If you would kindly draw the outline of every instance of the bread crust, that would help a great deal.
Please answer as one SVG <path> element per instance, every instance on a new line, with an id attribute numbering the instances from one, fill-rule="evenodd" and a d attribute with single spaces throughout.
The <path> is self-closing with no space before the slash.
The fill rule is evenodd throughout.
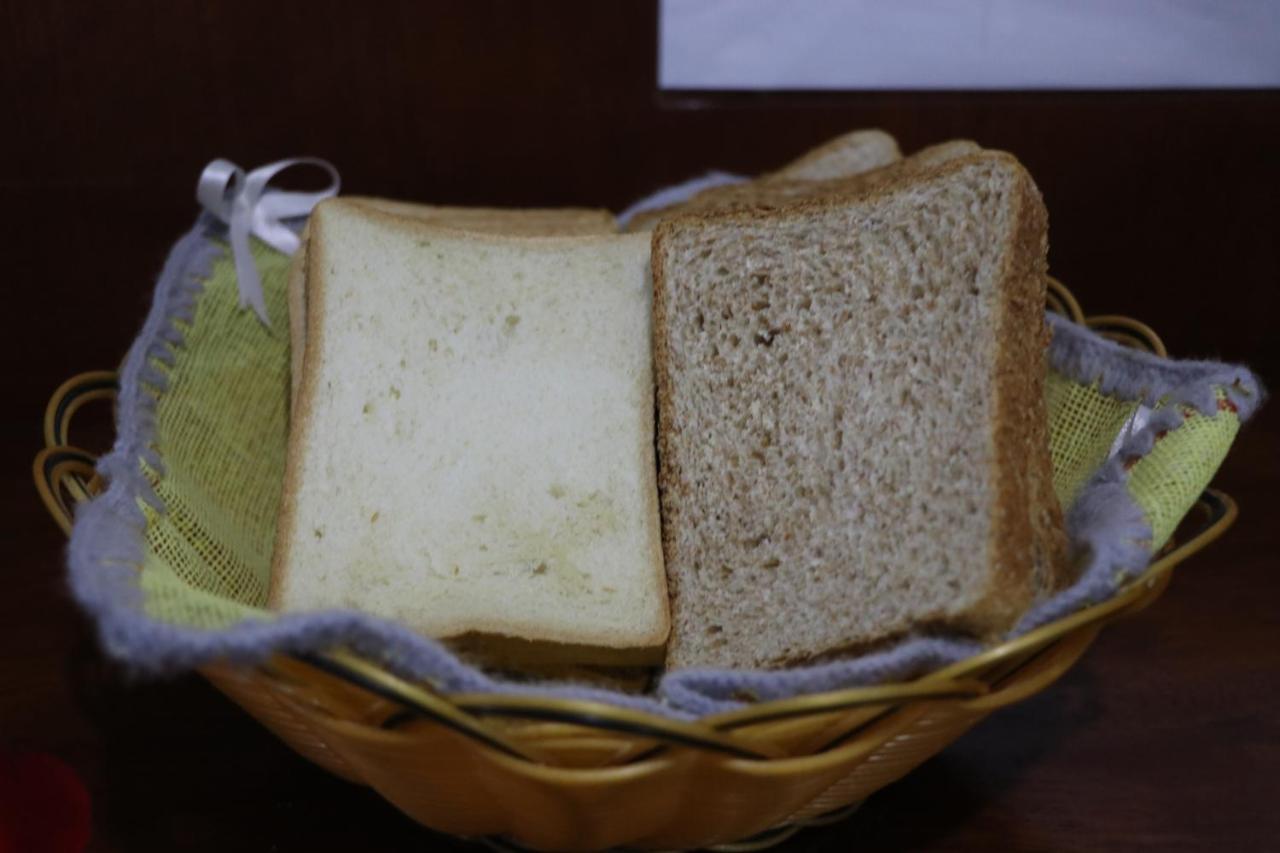
<path id="1" fill-rule="evenodd" d="M 995 336 L 994 427 L 990 435 L 995 495 L 989 552 L 996 568 L 983 595 L 964 617 L 962 624 L 979 635 L 991 635 L 1009 626 L 1029 605 L 1037 593 L 1036 562 L 1037 539 L 1045 534 L 1031 520 L 1047 508 L 1040 505 L 1045 496 L 1038 484 L 1049 459 L 1047 420 L 1043 389 L 1047 325 L 1044 319 L 1046 282 L 1047 213 L 1037 190 L 1025 172 L 1019 169 L 1014 199 L 1012 251 L 1006 254 L 999 281 Z"/>
<path id="2" fill-rule="evenodd" d="M 913 175 L 923 177 L 928 170 L 965 157 L 981 153 L 983 149 L 970 140 L 957 139 L 924 148 L 905 158 L 861 172 L 819 180 L 790 177 L 782 172 L 746 183 L 722 185 L 708 188 L 682 203 L 641 214 L 628 224 L 627 231 L 647 230 L 663 219 L 699 213 L 719 213 L 737 210 L 786 210 L 803 201 L 832 197 L 846 199 L 867 193 L 879 186 L 896 186 Z"/>
<path id="3" fill-rule="evenodd" d="M 670 233 L 678 228 L 711 223 L 762 222 L 777 216 L 826 211 L 854 201 L 863 202 L 874 201 L 897 191 L 904 186 L 943 178 L 970 165 L 986 162 L 1000 162 L 1013 167 L 1030 181 L 1019 161 L 1007 152 L 985 149 L 980 152 L 929 165 L 913 165 L 909 159 L 847 179 L 812 183 L 816 186 L 813 195 L 760 203 L 727 210 L 697 210 L 678 213 L 662 221 L 653 231 L 652 246 L 655 282 L 658 277 L 660 247 Z"/>
<path id="4" fill-rule="evenodd" d="M 896 139 L 888 133 L 878 128 L 870 128 L 845 133 L 827 141 L 801 155 L 774 172 L 761 176 L 760 181 L 804 179 L 796 177 L 798 173 L 838 152 L 857 147 L 881 148 L 890 153 L 890 159 L 871 168 L 878 168 L 902 158 Z"/>
<path id="5" fill-rule="evenodd" d="M 674 451 L 676 428 L 673 416 L 672 375 L 667 317 L 668 313 L 665 260 L 661 245 L 671 229 L 662 222 L 650 237 L 651 272 L 653 292 L 652 305 L 653 372 L 655 384 L 655 430 L 657 465 L 656 483 L 661 519 L 660 539 L 669 605 L 668 618 L 674 613 L 675 603 L 680 594 L 679 579 L 668 570 L 675 560 L 675 531 L 679 515 L 679 505 L 674 492 L 684 487 L 679 462 Z M 667 662 L 672 659 L 673 649 L 678 642 L 678 633 L 671 630 L 667 642 Z"/>
<path id="6" fill-rule="evenodd" d="M 884 130 L 873 128 L 859 130 L 840 135 L 810 150 L 773 172 L 763 174 L 745 184 L 733 184 L 706 189 L 686 201 L 637 214 L 623 230 L 627 232 L 647 231 L 653 228 L 656 223 L 680 211 L 714 205 L 719 199 L 732 198 L 739 193 L 756 191 L 768 193 L 770 184 L 822 184 L 830 180 L 840 180 L 884 168 L 901 158 L 896 140 Z M 855 145 L 875 145 L 892 151 L 892 159 L 869 169 L 837 178 L 821 179 L 796 177 L 796 173 L 836 152 L 849 148 Z"/>
<path id="7" fill-rule="evenodd" d="M 342 196 L 344 202 L 393 216 L 398 216 L 424 224 L 485 233 L 530 236 L 581 236 L 618 233 L 616 220 L 608 210 L 597 208 L 501 208 L 423 205 L 415 203 L 365 196 Z"/>
<path id="8" fill-rule="evenodd" d="M 289 319 L 290 349 L 290 408 L 296 405 L 300 383 L 305 341 L 305 309 L 307 246 L 310 232 L 310 219 L 301 233 L 299 247 L 292 258 L 286 280 L 286 296 Z"/>
<path id="9" fill-rule="evenodd" d="M 268 608 L 280 608 L 284 587 L 288 582 L 287 570 L 292 543 L 297 527 L 297 494 L 300 483 L 302 451 L 310 428 L 312 402 L 314 398 L 318 372 L 317 356 L 322 335 L 316 324 L 324 305 L 324 276 L 316 274 L 323 271 L 323 246 L 308 246 L 301 268 L 303 276 L 301 293 L 303 328 L 310 327 L 314 331 L 305 335 L 302 353 L 301 374 L 290 414 L 290 426 L 287 444 L 285 470 L 268 591 Z M 308 235 L 313 220 L 326 215 L 323 202 L 314 209 L 308 225 Z"/>

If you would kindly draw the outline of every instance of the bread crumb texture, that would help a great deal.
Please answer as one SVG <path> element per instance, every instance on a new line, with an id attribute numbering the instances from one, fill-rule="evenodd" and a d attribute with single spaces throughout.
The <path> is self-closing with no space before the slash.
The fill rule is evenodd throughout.
<path id="1" fill-rule="evenodd" d="M 989 592 L 996 510 L 992 438 L 997 352 L 993 333 L 1012 236 L 1021 170 L 995 159 L 861 198 L 798 207 L 771 214 L 691 217 L 661 225 L 655 243 L 663 518 L 673 624 L 667 665 L 774 666 L 807 660 L 892 637 L 914 626 L 962 622 Z"/>
<path id="2" fill-rule="evenodd" d="M 305 435 L 296 436 L 295 506 L 286 566 L 277 566 L 285 610 L 346 606 L 393 618 L 439 638 L 478 630 L 529 639 L 620 647 L 661 643 L 666 633 L 666 598 L 656 534 L 647 239 L 615 236 L 556 239 L 504 239 L 391 224 L 356 207 L 328 204 L 313 222 L 311 249 L 325 263 L 310 297 L 321 301 L 311 390 Z"/>

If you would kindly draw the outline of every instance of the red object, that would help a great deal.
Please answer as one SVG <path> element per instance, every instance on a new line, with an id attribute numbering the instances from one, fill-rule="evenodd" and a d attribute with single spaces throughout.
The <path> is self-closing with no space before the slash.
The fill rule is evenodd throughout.
<path id="1" fill-rule="evenodd" d="M 0 853 L 78 853 L 86 849 L 91 833 L 91 804 L 89 794 L 76 772 L 68 764 L 53 756 L 40 753 L 0 751 Z"/>

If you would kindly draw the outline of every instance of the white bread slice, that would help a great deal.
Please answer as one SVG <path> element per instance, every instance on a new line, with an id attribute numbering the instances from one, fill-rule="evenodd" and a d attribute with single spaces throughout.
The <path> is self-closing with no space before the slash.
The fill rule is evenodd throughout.
<path id="1" fill-rule="evenodd" d="M 806 184 L 850 177 L 887 166 L 902 159 L 897 144 L 891 135 L 879 129 L 864 129 L 843 134 L 813 149 L 774 172 L 762 175 L 744 184 L 728 184 L 710 188 L 684 202 L 643 212 L 630 220 L 624 230 L 631 232 L 652 230 L 658 221 L 674 214 L 718 206 L 714 203 L 719 198 L 737 199 L 744 193 L 750 194 L 762 186 L 776 182 Z"/>
<path id="2" fill-rule="evenodd" d="M 900 170 L 893 179 L 767 208 L 677 216 L 660 224 L 654 234 L 655 332 L 663 538 L 673 614 L 667 666 L 769 667 L 818 660 L 918 630 L 946 627 L 988 637 L 1009 626 L 1035 597 L 1068 582 L 1060 509 L 1051 495 L 1047 421 L 1042 388 L 1048 334 L 1043 316 L 1047 216 L 1032 180 L 1009 155 L 985 151 L 926 168 Z"/>
<path id="3" fill-rule="evenodd" d="M 568 236 L 616 233 L 618 225 L 608 210 L 585 208 L 539 208 L 522 209 L 425 205 L 376 197 L 344 196 L 345 201 L 428 224 L 471 232 L 520 236 Z M 291 262 L 287 281 L 291 350 L 291 402 L 296 402 L 306 335 L 305 321 L 306 253 L 310 225 L 301 234 L 301 244 Z"/>
<path id="4" fill-rule="evenodd" d="M 505 640 L 516 658 L 523 643 L 546 661 L 545 646 L 562 647 L 573 663 L 621 663 L 659 657 L 669 628 L 656 503 L 647 236 L 519 237 L 484 235 L 437 228 L 336 198 L 320 204 L 312 215 L 307 257 L 306 350 L 289 443 L 289 456 L 272 573 L 271 605 L 285 611 L 347 606 L 391 618 L 439 639 L 478 635 Z"/>

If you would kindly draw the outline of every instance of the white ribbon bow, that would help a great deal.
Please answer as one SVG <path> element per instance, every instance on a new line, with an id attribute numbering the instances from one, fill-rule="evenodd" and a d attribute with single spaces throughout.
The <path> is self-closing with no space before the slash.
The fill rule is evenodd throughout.
<path id="1" fill-rule="evenodd" d="M 305 157 L 277 161 L 246 173 L 239 166 L 225 159 L 214 160 L 206 166 L 199 179 L 196 196 L 202 207 L 228 227 L 237 277 L 240 307 L 251 306 L 263 324 L 269 325 L 261 281 L 251 254 L 249 236 L 253 235 L 280 252 L 291 255 L 300 247 L 299 236 L 281 220 L 308 215 L 319 201 L 337 195 L 341 180 L 336 169 L 324 159 Z M 313 165 L 324 169 L 332 180 L 325 189 L 315 192 L 293 192 L 268 189 L 267 184 L 277 173 L 296 165 Z"/>

